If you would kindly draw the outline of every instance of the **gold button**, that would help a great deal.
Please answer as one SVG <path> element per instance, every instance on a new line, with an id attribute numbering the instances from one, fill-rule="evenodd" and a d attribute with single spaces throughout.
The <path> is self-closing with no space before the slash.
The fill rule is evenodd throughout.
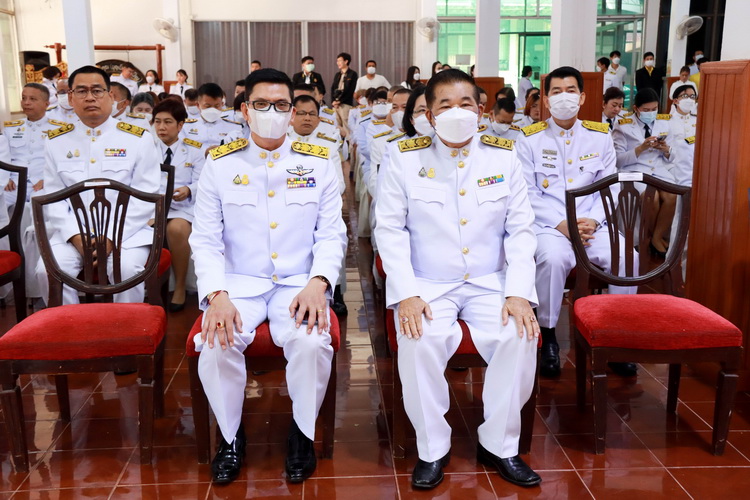
<path id="1" fill-rule="evenodd" d="M 96 138 L 94 137 L 92 137 L 91 140 L 92 142 L 96 142 Z"/>
<path id="2" fill-rule="evenodd" d="M 452 150 L 450 153 L 451 157 L 455 157 L 458 156 L 458 151 L 456 150 Z"/>
<path id="3" fill-rule="evenodd" d="M 570 183 L 572 183 L 573 182 L 573 178 L 569 178 L 568 181 Z"/>
<path id="4" fill-rule="evenodd" d="M 261 159 L 266 159 L 267 157 L 267 153 L 265 152 L 260 152 L 259 156 L 260 156 Z"/>
<path id="5" fill-rule="evenodd" d="M 463 278 L 465 280 L 469 279 L 469 275 L 470 277 L 469 273 L 466 273 Z"/>
<path id="6" fill-rule="evenodd" d="M 94 164 L 95 162 L 96 164 L 96 160 L 93 158 L 91 158 L 90 161 L 90 163 Z"/>
<path id="7" fill-rule="evenodd" d="M 568 159 L 567 162 L 568 164 L 572 164 L 573 162 L 573 160 L 572 159 Z"/>
<path id="8" fill-rule="evenodd" d="M 570 140 L 566 140 L 566 145 L 569 145 L 571 141 Z"/>
<path id="9" fill-rule="evenodd" d="M 272 281 L 277 282 L 278 280 L 278 276 L 274 274 L 273 276 L 272 274 Z"/>
<path id="10" fill-rule="evenodd" d="M 564 132 L 562 130 L 560 133 L 560 136 L 564 136 Z"/>
<path id="11" fill-rule="evenodd" d="M 458 167 L 460 168 L 464 168 L 465 164 L 463 161 L 459 161 L 458 163 Z"/>
<path id="12" fill-rule="evenodd" d="M 463 249 L 462 247 L 462 253 L 464 254 L 468 254 L 469 252 L 469 251 L 468 247 L 464 247 Z"/>
<path id="13" fill-rule="evenodd" d="M 273 153 L 272 157 L 274 158 L 272 159 L 277 159 L 281 156 L 280 155 L 278 152 L 274 152 L 276 153 Z"/>
<path id="14" fill-rule="evenodd" d="M 464 149 L 463 148 L 462 153 L 464 156 L 468 156 L 469 155 L 469 151 L 468 149 Z"/>
<path id="15" fill-rule="evenodd" d="M 272 260 L 273 259 L 276 259 L 278 256 L 279 255 L 275 252 L 274 251 L 271 255 Z"/>
<path id="16" fill-rule="evenodd" d="M 466 190 L 462 188 L 462 189 L 459 190 L 459 195 L 464 196 L 466 194 Z"/>
<path id="17" fill-rule="evenodd" d="M 268 193 L 268 197 L 273 197 L 275 196 L 275 192 L 274 190 L 270 190 Z"/>
<path id="18" fill-rule="evenodd" d="M 270 228 L 273 229 L 277 228 L 278 225 L 276 221 L 270 223 Z"/>
<path id="19" fill-rule="evenodd" d="M 460 220 L 460 224 L 462 225 L 466 225 L 468 221 L 466 218 L 461 218 Z"/>

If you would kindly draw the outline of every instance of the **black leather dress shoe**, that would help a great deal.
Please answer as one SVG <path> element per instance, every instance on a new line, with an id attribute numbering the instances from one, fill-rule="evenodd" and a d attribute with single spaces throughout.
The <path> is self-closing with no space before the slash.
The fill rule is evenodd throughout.
<path id="1" fill-rule="evenodd" d="M 540 375 L 546 378 L 554 378 L 560 376 L 561 370 L 560 366 L 559 345 L 556 343 L 543 343 L 541 348 L 540 365 L 539 367 Z"/>
<path id="2" fill-rule="evenodd" d="M 185 302 L 181 303 L 176 303 L 170 302 L 169 307 L 169 311 L 172 312 L 179 312 L 185 309 Z"/>
<path id="3" fill-rule="evenodd" d="M 310 477 L 316 468 L 316 459 L 313 441 L 306 437 L 298 427 L 293 419 L 288 439 L 288 450 L 285 465 L 286 474 L 290 482 L 295 483 L 299 483 Z"/>
<path id="4" fill-rule="evenodd" d="M 630 362 L 609 362 L 608 365 L 613 372 L 618 375 L 622 377 L 635 377 L 637 374 L 637 364 Z"/>
<path id="5" fill-rule="evenodd" d="M 477 456 L 479 463 L 497 470 L 501 477 L 507 481 L 520 486 L 527 487 L 538 486 L 541 482 L 541 477 L 537 474 L 523 461 L 519 455 L 508 458 L 501 458 L 491 453 L 479 443 Z"/>
<path id="6" fill-rule="evenodd" d="M 334 289 L 333 300 L 331 306 L 331 308 L 337 316 L 342 316 L 347 314 L 348 310 L 343 298 L 343 294 L 341 292 L 341 288 L 338 284 Z"/>
<path id="7" fill-rule="evenodd" d="M 450 452 L 437 461 L 427 462 L 419 459 L 412 473 L 412 483 L 413 487 L 421 489 L 431 489 L 441 483 L 444 478 L 443 467 L 447 466 L 450 461 Z"/>
<path id="8" fill-rule="evenodd" d="M 222 437 L 217 453 L 211 465 L 212 473 L 214 482 L 220 484 L 224 484 L 232 482 L 238 477 L 245 454 L 246 441 L 243 427 L 241 425 L 232 443 L 227 443 L 225 439 Z"/>

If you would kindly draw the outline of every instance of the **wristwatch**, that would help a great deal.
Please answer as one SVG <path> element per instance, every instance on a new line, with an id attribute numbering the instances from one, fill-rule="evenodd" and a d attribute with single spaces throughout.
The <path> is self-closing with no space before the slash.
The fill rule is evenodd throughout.
<path id="1" fill-rule="evenodd" d="M 331 284 L 327 278 L 321 275 L 317 275 L 312 278 L 317 278 L 323 281 L 327 286 L 329 289 L 331 286 Z"/>

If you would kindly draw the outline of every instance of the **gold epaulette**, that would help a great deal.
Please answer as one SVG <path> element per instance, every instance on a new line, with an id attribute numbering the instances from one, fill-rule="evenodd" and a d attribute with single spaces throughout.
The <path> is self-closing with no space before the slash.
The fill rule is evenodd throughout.
<path id="1" fill-rule="evenodd" d="M 335 124 L 333 120 L 328 119 L 324 117 L 319 117 L 320 121 L 321 121 L 330 125 L 334 125 Z"/>
<path id="2" fill-rule="evenodd" d="M 618 120 L 618 124 L 620 125 L 624 125 L 633 123 L 633 120 L 629 118 L 625 118 Z"/>
<path id="3" fill-rule="evenodd" d="M 482 125 L 478 126 L 477 132 L 482 132 L 486 130 L 487 129 L 487 125 L 485 124 L 480 124 Z"/>
<path id="4" fill-rule="evenodd" d="M 527 137 L 542 131 L 548 128 L 548 125 L 546 121 L 541 121 L 531 125 L 521 128 L 521 130 Z"/>
<path id="5" fill-rule="evenodd" d="M 194 123 L 198 121 L 199 120 L 192 118 L 190 118 L 185 120 L 185 123 Z"/>
<path id="6" fill-rule="evenodd" d="M 386 141 L 390 143 L 391 142 L 400 138 L 406 135 L 406 133 L 405 132 L 401 132 L 388 138 Z"/>
<path id="7" fill-rule="evenodd" d="M 361 112 L 361 117 L 363 118 L 368 115 L 371 114 L 372 110 L 371 109 L 367 109 Z"/>
<path id="8" fill-rule="evenodd" d="M 587 129 L 607 134 L 609 131 L 609 124 L 607 123 L 598 122 L 586 120 L 582 121 L 582 126 Z"/>
<path id="9" fill-rule="evenodd" d="M 50 106 L 44 111 L 48 111 L 46 112 L 53 110 L 57 108 L 57 104 L 55 104 Z"/>
<path id="10" fill-rule="evenodd" d="M 25 120 L 18 120 L 14 121 L 5 121 L 4 123 L 4 127 L 14 127 L 19 126 L 24 124 Z"/>
<path id="11" fill-rule="evenodd" d="M 382 120 L 374 120 L 373 119 L 372 124 L 377 125 L 382 125 L 386 123 L 386 120 L 384 119 L 380 119 Z"/>
<path id="12" fill-rule="evenodd" d="M 68 133 L 74 129 L 74 125 L 68 123 L 56 129 L 48 131 L 47 134 L 49 139 L 53 139 L 64 134 Z"/>
<path id="13" fill-rule="evenodd" d="M 489 113 L 483 113 L 482 117 L 485 118 L 489 118 Z"/>
<path id="14" fill-rule="evenodd" d="M 203 145 L 202 143 L 188 138 L 184 138 L 183 141 L 184 144 L 200 149 Z"/>
<path id="15" fill-rule="evenodd" d="M 417 150 L 426 148 L 430 146 L 432 142 L 431 138 L 428 135 L 419 137 L 402 140 L 398 142 L 399 150 L 401 152 L 405 152 Z"/>
<path id="16" fill-rule="evenodd" d="M 671 119 L 672 115 L 670 114 L 657 114 L 656 120 L 667 120 Z"/>
<path id="17" fill-rule="evenodd" d="M 220 146 L 211 149 L 210 154 L 213 160 L 217 159 L 243 149 L 248 146 L 248 139 L 241 138 L 236 140 Z"/>
<path id="18" fill-rule="evenodd" d="M 514 142 L 513 140 L 489 135 L 481 135 L 480 139 L 482 143 L 491 146 L 504 149 L 511 151 L 513 150 Z"/>
<path id="19" fill-rule="evenodd" d="M 388 130 L 383 132 L 382 132 L 373 136 L 373 140 L 374 139 L 388 135 L 392 134 L 392 130 Z M 372 123 L 376 123 L 376 124 L 378 123 L 374 122 Z"/>
<path id="20" fill-rule="evenodd" d="M 685 138 L 685 142 L 689 145 L 691 145 L 695 143 L 696 137 L 694 136 L 689 137 Z"/>
<path id="21" fill-rule="evenodd" d="M 521 128 L 515 125 L 512 125 L 511 123 L 510 130 L 519 131 L 521 130 Z"/>
<path id="22" fill-rule="evenodd" d="M 140 119 L 144 119 L 146 118 L 145 115 L 136 113 L 129 113 L 125 116 L 132 118 Z"/>
<path id="23" fill-rule="evenodd" d="M 147 129 L 138 126 L 123 122 L 118 122 L 117 127 L 119 130 L 141 137 L 146 130 Z"/>
<path id="24" fill-rule="evenodd" d="M 329 108 L 323 108 L 322 111 L 327 114 L 332 115 L 334 114 L 334 110 Z"/>
<path id="25" fill-rule="evenodd" d="M 242 124 L 238 122 L 225 118 L 222 118 L 223 121 L 237 125 L 241 126 Z"/>
<path id="26" fill-rule="evenodd" d="M 633 115 L 634 114 L 633 111 L 630 111 L 622 115 L 623 118 L 626 118 Z"/>
<path id="27" fill-rule="evenodd" d="M 319 132 L 316 134 L 317 138 L 323 139 L 331 142 L 335 143 L 338 141 L 334 138 L 332 138 L 328 136 L 321 132 Z"/>
<path id="28" fill-rule="evenodd" d="M 329 150 L 327 147 L 313 144 L 294 141 L 292 144 L 292 150 L 298 153 L 314 156 L 321 158 L 328 159 L 329 157 Z"/>
<path id="29" fill-rule="evenodd" d="M 65 125 L 68 122 L 65 122 L 57 120 L 52 119 L 48 119 L 48 123 L 49 123 L 58 127 Z"/>

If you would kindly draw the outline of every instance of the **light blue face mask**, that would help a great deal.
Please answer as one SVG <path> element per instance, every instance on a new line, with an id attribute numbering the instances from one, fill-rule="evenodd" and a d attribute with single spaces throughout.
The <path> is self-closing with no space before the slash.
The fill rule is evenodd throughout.
<path id="1" fill-rule="evenodd" d="M 645 124 L 650 125 L 656 120 L 657 112 L 658 111 L 651 111 L 647 112 L 641 111 L 639 114 L 639 119 Z"/>

